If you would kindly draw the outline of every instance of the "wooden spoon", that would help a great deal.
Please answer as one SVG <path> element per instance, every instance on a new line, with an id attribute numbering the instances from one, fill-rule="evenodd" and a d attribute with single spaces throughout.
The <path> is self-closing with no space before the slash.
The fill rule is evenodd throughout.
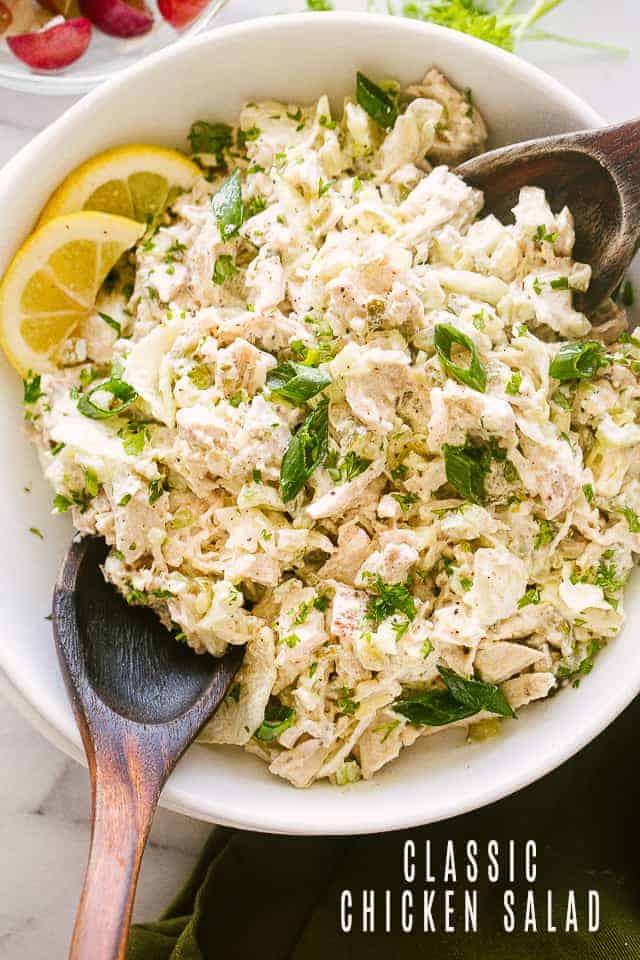
<path id="1" fill-rule="evenodd" d="M 455 171 L 472 185 L 484 190 L 486 211 L 494 214 L 504 222 L 508 222 L 510 211 L 517 201 L 519 189 L 526 185 L 543 187 L 554 212 L 567 205 L 574 215 L 576 234 L 575 258 L 593 266 L 593 278 L 588 292 L 575 296 L 576 307 L 588 314 L 613 292 L 624 276 L 640 239 L 640 118 L 628 122 L 602 128 L 524 142 L 482 154 L 460 165 Z"/>
<path id="2" fill-rule="evenodd" d="M 105 580 L 100 569 L 108 551 L 101 538 L 74 539 L 64 561 L 54 592 L 53 625 L 59 659 L 87 757 L 92 786 L 92 834 L 89 858 L 69 954 L 70 960 L 120 960 L 124 958 L 139 867 L 160 792 L 176 762 L 220 704 L 242 660 L 243 648 L 233 646 L 223 659 L 198 654 L 177 642 L 149 609 L 129 606 Z"/>

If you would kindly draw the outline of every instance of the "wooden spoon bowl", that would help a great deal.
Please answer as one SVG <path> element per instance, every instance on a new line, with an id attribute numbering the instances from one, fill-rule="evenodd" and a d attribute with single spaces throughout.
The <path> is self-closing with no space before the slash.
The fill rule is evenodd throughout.
<path id="1" fill-rule="evenodd" d="M 178 643 L 150 609 L 130 606 L 104 579 L 101 568 L 108 550 L 101 538 L 74 539 L 64 561 L 54 593 L 53 622 L 57 652 L 86 753 L 92 785 L 92 835 L 90 855 L 70 951 L 70 960 L 120 960 L 124 958 L 136 883 L 143 851 L 161 790 L 175 764 L 222 701 L 242 661 L 243 647 L 232 647 L 223 659 L 199 654 Z"/>
<path id="2" fill-rule="evenodd" d="M 539 186 L 545 190 L 552 209 L 556 213 L 566 204 L 574 215 L 576 236 L 575 257 L 593 267 L 592 281 L 587 293 L 574 295 L 577 308 L 587 313 L 592 312 L 619 284 L 636 250 L 640 236 L 640 119 L 599 129 L 529 141 L 485 153 L 462 164 L 456 170 L 467 182 L 484 191 L 486 212 L 493 213 L 504 222 L 509 222 L 512 207 L 517 203 L 519 190 L 524 186 Z"/>

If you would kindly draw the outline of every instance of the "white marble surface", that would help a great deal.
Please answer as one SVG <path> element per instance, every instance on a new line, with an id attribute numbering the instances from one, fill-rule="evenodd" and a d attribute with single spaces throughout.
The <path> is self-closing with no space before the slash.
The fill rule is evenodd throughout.
<path id="1" fill-rule="evenodd" d="M 87 776 L 85 770 L 56 751 L 4 701 L 0 700 L 0 959 L 55 960 L 64 957 L 89 840 Z M 628 118 L 640 112 L 640 4 L 634 0 L 568 0 L 552 14 L 544 28 L 585 39 L 607 40 L 632 47 L 627 58 L 548 43 L 530 43 L 519 51 L 573 89 L 610 120 Z M 135 915 L 149 919 L 160 912 L 189 871 L 210 828 L 162 810 L 157 815 L 143 867 Z M 70 101 L 29 97 L 0 91 L 0 164 L 7 160 L 36 132 L 66 109 Z M 220 24 L 264 13 L 302 9 L 305 0 L 233 0 L 219 20 Z M 339 9 L 364 9 L 367 0 L 335 3 Z"/>

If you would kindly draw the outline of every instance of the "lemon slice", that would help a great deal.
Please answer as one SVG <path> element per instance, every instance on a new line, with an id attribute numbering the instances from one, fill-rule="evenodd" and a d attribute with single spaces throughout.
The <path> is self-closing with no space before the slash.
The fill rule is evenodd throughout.
<path id="1" fill-rule="evenodd" d="M 98 291 L 106 276 L 121 255 L 137 241 L 144 231 L 144 226 L 133 220 L 104 213 L 80 212 L 52 219 L 30 236 L 16 254 L 0 285 L 0 342 L 11 364 L 23 375 L 28 371 L 47 372 L 55 369 L 55 354 L 80 321 L 93 309 Z"/>
<path id="2" fill-rule="evenodd" d="M 183 190 L 189 190 L 201 172 L 193 162 L 176 150 L 138 144 L 132 144 L 103 152 L 75 169 L 55 191 L 42 212 L 39 223 L 42 224 L 55 217 L 82 210 L 93 210 L 126 217 L 142 222 L 151 222 Z"/>

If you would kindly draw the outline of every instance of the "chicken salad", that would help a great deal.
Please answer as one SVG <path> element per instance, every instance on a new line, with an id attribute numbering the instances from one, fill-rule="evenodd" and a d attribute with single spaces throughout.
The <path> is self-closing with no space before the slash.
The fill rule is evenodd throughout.
<path id="1" fill-rule="evenodd" d="M 26 414 L 60 513 L 70 510 L 79 532 L 100 534 L 111 547 L 103 572 L 130 603 L 151 606 L 180 642 L 220 657 L 231 643 L 247 647 L 241 671 L 202 739 L 246 747 L 296 787 L 325 778 L 339 785 L 370 777 L 420 737 L 454 726 L 469 727 L 472 737 L 490 735 L 520 708 L 589 673 L 597 650 L 624 624 L 623 587 L 640 546 L 640 483 L 638 479 L 640 340 L 628 334 L 625 307 L 611 299 L 589 318 L 574 308 L 573 292 L 587 290 L 591 268 L 572 259 L 575 237 L 570 210 L 553 213 L 541 189 L 523 188 L 509 225 L 482 214 L 483 197 L 450 169 L 486 146 L 487 129 L 470 93 L 458 90 L 434 67 L 421 82 L 403 91 L 358 74 L 356 95 L 334 119 L 326 96 L 310 107 L 268 101 L 245 104 L 236 127 L 200 120 L 191 130 L 191 145 L 204 174 L 149 228 L 132 256 L 110 275 L 91 314 L 64 344 L 55 373 L 29 378 L 25 388 Z"/>

